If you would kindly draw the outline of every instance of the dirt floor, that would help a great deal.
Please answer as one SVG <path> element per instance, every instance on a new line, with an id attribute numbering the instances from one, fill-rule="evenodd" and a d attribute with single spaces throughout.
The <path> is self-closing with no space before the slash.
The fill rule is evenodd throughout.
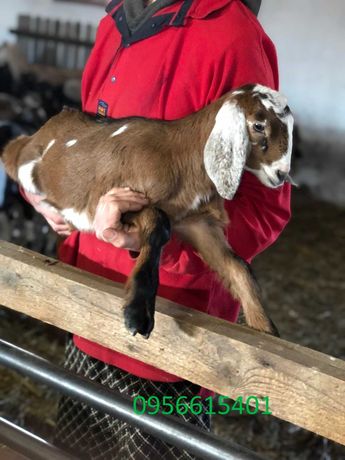
<path id="1" fill-rule="evenodd" d="M 345 277 L 342 269 L 345 256 L 345 210 L 314 199 L 304 189 L 294 190 L 293 205 L 293 219 L 277 243 L 257 258 L 253 265 L 258 279 L 262 287 L 268 309 L 283 338 L 340 358 L 345 360 Z M 293 425 L 270 416 L 246 416 L 218 416 L 213 419 L 214 431 L 221 436 L 250 448 L 269 460 L 345 460 L 345 448 Z M 53 430 L 58 397 L 55 393 L 35 384 L 28 379 L 0 368 L 0 414 L 42 435 L 50 435 Z M 0 336 L 50 359 L 55 362 L 62 362 L 64 337 L 62 332 L 2 308 L 0 312 Z"/>

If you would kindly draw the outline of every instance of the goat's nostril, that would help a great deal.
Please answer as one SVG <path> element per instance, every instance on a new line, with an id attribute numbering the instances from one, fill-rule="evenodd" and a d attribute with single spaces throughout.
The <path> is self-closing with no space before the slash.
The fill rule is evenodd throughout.
<path id="1" fill-rule="evenodd" d="M 279 169 L 276 173 L 278 178 L 281 182 L 284 182 L 286 179 L 288 175 L 288 173 L 280 170 Z"/>

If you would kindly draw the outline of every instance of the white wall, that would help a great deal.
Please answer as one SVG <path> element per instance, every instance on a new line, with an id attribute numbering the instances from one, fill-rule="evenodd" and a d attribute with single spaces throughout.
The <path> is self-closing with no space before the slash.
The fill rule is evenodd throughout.
<path id="1" fill-rule="evenodd" d="M 345 39 L 345 0 L 263 0 L 259 18 L 267 32 L 276 44 L 280 66 L 281 88 L 289 98 L 289 103 L 301 128 L 301 134 L 304 141 L 305 156 L 301 162 L 297 178 L 300 182 L 309 184 L 323 198 L 345 204 Z"/>
<path id="2" fill-rule="evenodd" d="M 8 33 L 8 29 L 16 26 L 17 14 L 27 14 L 59 19 L 93 24 L 97 25 L 98 21 L 105 13 L 102 7 L 95 5 L 86 6 L 79 3 L 73 3 L 50 0 L 9 0 L 11 1 L 0 0 L 1 13 L 0 14 L 0 45 L 4 40 L 13 41 L 15 40 L 12 34 Z"/>
<path id="3" fill-rule="evenodd" d="M 260 19 L 266 30 L 277 46 L 281 75 L 281 87 L 287 94 L 300 121 L 308 131 L 318 129 L 340 131 L 344 132 L 345 128 L 345 0 L 292 0 L 286 1 L 278 0 L 263 0 Z"/>

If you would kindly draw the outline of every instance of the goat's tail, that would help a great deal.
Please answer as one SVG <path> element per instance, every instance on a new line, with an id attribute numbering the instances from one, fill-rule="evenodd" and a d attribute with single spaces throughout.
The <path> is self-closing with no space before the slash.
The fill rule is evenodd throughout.
<path id="1" fill-rule="evenodd" d="M 30 139 L 30 137 L 25 135 L 21 135 L 15 139 L 10 141 L 0 153 L 1 159 L 4 165 L 5 169 L 7 173 L 13 180 L 18 181 L 18 169 L 20 157 L 23 149 Z"/>

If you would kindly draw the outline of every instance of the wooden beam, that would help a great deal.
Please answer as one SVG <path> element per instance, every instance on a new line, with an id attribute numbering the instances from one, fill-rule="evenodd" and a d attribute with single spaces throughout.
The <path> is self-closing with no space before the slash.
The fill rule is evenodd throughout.
<path id="1" fill-rule="evenodd" d="M 275 416 L 293 423 L 340 443 L 345 444 L 345 363 L 340 360 L 301 346 L 242 327 L 172 303 L 158 298 L 155 329 L 148 341 L 140 336 L 131 337 L 123 325 L 122 302 L 123 291 L 120 285 L 84 272 L 38 254 L 4 242 L 0 242 L 0 304 L 89 339 L 155 366 L 219 393 L 233 398 L 252 395 L 269 397 L 270 409 Z"/>

